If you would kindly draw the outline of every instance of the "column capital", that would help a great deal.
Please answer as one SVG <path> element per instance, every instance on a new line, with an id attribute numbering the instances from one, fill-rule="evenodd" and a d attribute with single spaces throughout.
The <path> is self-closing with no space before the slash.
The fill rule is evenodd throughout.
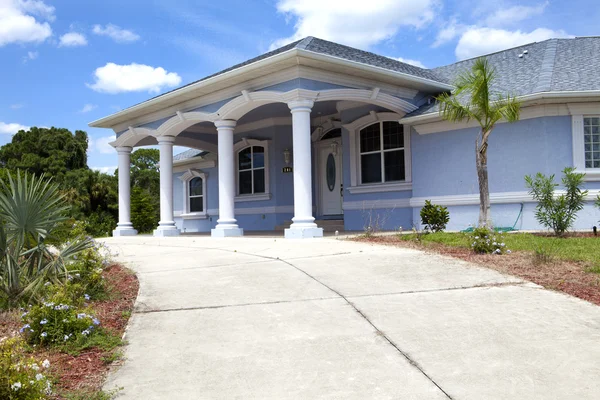
<path id="1" fill-rule="evenodd" d="M 129 154 L 131 153 L 133 148 L 129 146 L 120 146 L 115 148 L 118 153 L 121 154 Z"/>
<path id="2" fill-rule="evenodd" d="M 165 143 L 174 143 L 176 138 L 173 136 L 161 136 L 157 137 L 158 144 Z"/>
<path id="3" fill-rule="evenodd" d="M 216 120 L 218 121 L 213 122 L 217 129 L 222 128 L 228 128 L 232 129 L 236 127 L 237 121 L 235 120 Z"/>
<path id="4" fill-rule="evenodd" d="M 310 112 L 314 104 L 314 101 L 309 99 L 297 99 L 287 103 L 287 104 L 290 109 L 292 113 L 297 111 L 301 111 Z"/>

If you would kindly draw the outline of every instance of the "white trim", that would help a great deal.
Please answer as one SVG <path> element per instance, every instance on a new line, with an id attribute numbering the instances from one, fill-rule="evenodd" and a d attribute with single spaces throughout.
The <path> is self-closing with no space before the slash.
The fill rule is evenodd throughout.
<path id="1" fill-rule="evenodd" d="M 269 193 L 261 193 L 257 194 L 237 195 L 234 200 L 236 203 L 241 202 L 263 201 L 270 200 L 271 198 L 271 194 Z"/>
<path id="2" fill-rule="evenodd" d="M 234 201 L 253 201 L 266 200 L 270 199 L 271 194 L 270 179 L 269 144 L 271 140 L 260 140 L 243 138 L 243 139 L 234 144 L 235 179 L 236 187 L 236 196 Z M 257 193 L 242 195 L 239 192 L 239 152 L 249 147 L 253 147 L 254 146 L 260 146 L 264 148 L 264 160 L 265 182 L 265 193 Z M 269 198 L 260 198 L 267 196 Z M 244 198 L 248 200 L 240 200 Z M 251 169 L 252 172 L 255 169 Z M 256 200 L 252 199 L 256 197 Z"/>
<path id="3" fill-rule="evenodd" d="M 185 220 L 197 220 L 208 219 L 208 217 L 207 213 L 189 213 L 185 214 L 181 213 L 182 214 L 176 215 L 174 216 L 179 217 Z"/>
<path id="4" fill-rule="evenodd" d="M 314 142 L 320 141 L 322 137 L 326 135 L 329 132 L 335 129 L 342 128 L 341 122 L 330 118 L 321 126 L 316 128 L 311 134 L 311 141 Z"/>
<path id="5" fill-rule="evenodd" d="M 585 168 L 584 121 L 585 118 L 600 118 L 600 106 L 593 109 L 580 107 L 576 111 L 591 111 L 597 114 L 590 113 L 586 115 L 572 115 L 572 141 L 573 145 L 572 149 L 573 157 L 573 164 L 577 172 L 584 173 L 586 174 L 584 180 L 587 181 L 600 181 L 600 168 Z"/>
<path id="6" fill-rule="evenodd" d="M 383 209 L 406 208 L 411 207 L 410 202 L 410 198 L 405 198 L 401 199 L 377 200 L 353 201 L 344 201 L 343 206 L 343 211 L 358 210 Z"/>
<path id="7" fill-rule="evenodd" d="M 240 208 L 236 208 L 235 211 L 236 215 L 244 215 L 265 214 L 288 213 L 293 214 L 294 212 L 294 206 L 269 206 L 267 207 L 256 207 Z"/>
<path id="8" fill-rule="evenodd" d="M 195 169 L 189 169 L 179 178 L 183 183 L 183 212 L 179 215 L 185 218 L 183 219 L 198 219 L 203 216 L 206 217 L 207 211 L 207 175 L 205 172 Z M 202 178 L 202 194 L 203 212 L 191 212 L 190 209 L 189 182 L 195 178 Z"/>
<path id="9" fill-rule="evenodd" d="M 351 194 L 376 193 L 383 192 L 412 191 L 412 182 L 402 182 L 398 183 L 391 183 L 371 184 L 356 186 L 349 187 L 348 190 Z"/>
<path id="10" fill-rule="evenodd" d="M 479 205 L 480 200 L 479 193 L 474 194 L 453 195 L 441 196 L 417 197 L 410 198 L 410 205 L 413 207 L 420 207 L 424 206 L 426 200 L 430 200 L 434 204 L 446 206 Z M 525 191 L 520 191 L 518 192 L 508 192 L 490 193 L 490 202 L 493 204 L 530 203 L 535 202 L 529 193 Z M 600 193 L 600 189 L 589 189 L 585 201 L 594 201 Z M 556 190 L 554 194 L 559 195 L 566 193 L 563 190 Z"/>

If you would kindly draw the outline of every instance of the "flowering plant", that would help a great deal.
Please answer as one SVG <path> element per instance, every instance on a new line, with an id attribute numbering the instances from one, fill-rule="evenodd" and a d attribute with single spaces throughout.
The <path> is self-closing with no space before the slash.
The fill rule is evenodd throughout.
<path id="1" fill-rule="evenodd" d="M 509 254 L 512 252 L 506 247 L 505 240 L 505 234 L 501 232 L 496 232 L 484 226 L 474 229 L 470 236 L 471 246 L 474 252 L 480 254 Z"/>
<path id="2" fill-rule="evenodd" d="M 17 337 L 0 340 L 0 398 L 9 400 L 34 400 L 46 398 L 47 395 L 51 394 L 51 383 L 46 373 L 51 363 L 47 360 L 41 362 L 31 357 L 26 356 L 25 347 L 23 340 Z"/>

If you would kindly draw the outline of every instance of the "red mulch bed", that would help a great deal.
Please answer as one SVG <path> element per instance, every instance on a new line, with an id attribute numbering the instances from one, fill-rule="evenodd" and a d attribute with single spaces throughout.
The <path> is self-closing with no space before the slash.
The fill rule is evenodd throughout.
<path id="1" fill-rule="evenodd" d="M 106 352 L 98 348 L 91 348 L 83 351 L 76 356 L 56 351 L 42 350 L 36 351 L 33 355 L 40 360 L 47 359 L 51 362 L 50 374 L 58 381 L 53 385 L 54 399 L 64 399 L 57 393 L 75 391 L 91 392 L 100 389 L 110 366 L 109 363 L 104 362 L 103 357 L 110 356 L 110 352 Z M 103 327 L 111 331 L 116 335 L 122 336 L 126 327 L 138 293 L 139 285 L 137 277 L 130 271 L 118 264 L 113 264 L 102 272 L 110 292 L 109 300 L 92 302 L 96 317 L 101 321 Z M 15 336 L 22 325 L 20 319 L 21 311 L 0 312 L 0 337 Z"/>
<path id="2" fill-rule="evenodd" d="M 532 254 L 525 252 L 514 252 L 509 255 L 479 255 L 466 248 L 446 246 L 438 243 L 420 243 L 400 239 L 395 236 L 383 236 L 359 237 L 352 240 L 384 245 L 391 245 L 416 249 L 454 257 L 505 273 L 525 279 L 540 285 L 548 289 L 562 291 L 600 306 L 600 275 L 594 273 L 586 272 L 586 264 L 559 260 L 555 260 L 545 264 L 537 264 Z"/>
<path id="3" fill-rule="evenodd" d="M 59 380 L 54 386 L 55 394 L 64 391 L 90 391 L 99 390 L 111 365 L 104 362 L 102 358 L 111 354 L 98 348 L 86 349 L 77 356 L 56 352 L 50 352 L 45 355 L 51 361 L 51 373 Z M 122 336 L 126 326 L 138 292 L 139 284 L 137 277 L 130 271 L 118 264 L 113 264 L 102 272 L 110 291 L 110 300 L 92 302 L 96 317 L 101 321 L 103 327 L 111 331 L 118 336 Z M 63 399 L 58 394 L 55 399 Z"/>

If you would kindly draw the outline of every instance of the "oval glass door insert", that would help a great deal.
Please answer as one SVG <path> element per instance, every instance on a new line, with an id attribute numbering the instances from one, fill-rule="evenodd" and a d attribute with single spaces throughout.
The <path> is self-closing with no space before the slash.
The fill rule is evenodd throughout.
<path id="1" fill-rule="evenodd" d="M 330 153 L 327 159 L 326 168 L 326 178 L 329 191 L 333 191 L 335 186 L 336 180 L 336 167 L 334 155 Z"/>

